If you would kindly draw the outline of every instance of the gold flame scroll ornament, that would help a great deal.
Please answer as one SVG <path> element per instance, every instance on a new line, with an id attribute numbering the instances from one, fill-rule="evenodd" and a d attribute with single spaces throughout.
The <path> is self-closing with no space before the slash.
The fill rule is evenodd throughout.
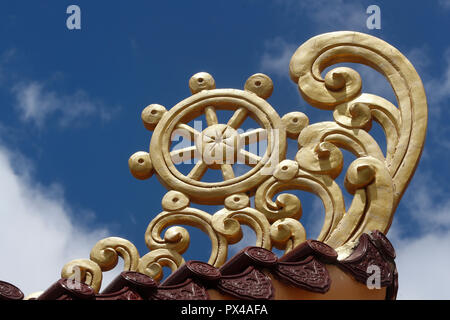
<path id="1" fill-rule="evenodd" d="M 301 201 L 294 195 L 282 192 L 294 189 L 313 193 L 323 201 L 326 215 L 318 239 L 336 249 L 340 259 L 347 257 L 361 234 L 373 230 L 388 231 L 396 208 L 416 168 L 424 143 L 427 121 L 427 104 L 423 85 L 414 67 L 396 48 L 373 36 L 355 32 L 332 32 L 313 37 L 298 48 L 291 59 L 289 67 L 291 79 L 296 83 L 303 98 L 314 107 L 333 111 L 334 122 L 330 121 L 311 124 L 303 112 L 291 112 L 281 117 L 267 101 L 273 90 L 272 80 L 264 74 L 255 74 L 246 81 L 244 89 L 215 89 L 215 81 L 210 74 L 203 72 L 194 75 L 188 82 L 192 95 L 168 110 L 159 104 L 151 104 L 142 111 L 142 122 L 148 130 L 153 131 L 149 152 L 137 152 L 129 158 L 129 168 L 134 177 L 145 180 L 155 174 L 168 191 L 162 200 L 163 211 L 151 221 L 144 237 L 150 252 L 141 257 L 133 244 L 125 239 L 113 237 L 101 240 L 93 247 L 89 259 L 71 261 L 63 267 L 62 276 L 70 279 L 77 270 L 82 280 L 99 291 L 103 273 L 117 266 L 119 256 L 124 260 L 124 270 L 142 272 L 157 280 L 163 278 L 163 267 L 170 267 L 174 272 L 184 261 L 181 255 L 189 248 L 190 234 L 181 224 L 198 228 L 209 236 L 212 249 L 208 263 L 218 267 L 227 260 L 228 246 L 242 240 L 241 224 L 249 226 L 256 234 L 256 245 L 270 250 L 275 247 L 286 252 L 306 240 L 306 232 L 300 221 L 302 214 Z M 360 75 L 352 68 L 338 67 L 331 70 L 323 78 L 322 73 L 328 66 L 345 62 L 366 64 L 384 75 L 394 90 L 398 106 L 379 96 L 361 92 L 362 82 Z M 348 167 L 345 176 L 345 189 L 354 196 L 349 208 L 345 208 L 343 194 L 335 180 L 340 174 L 344 165 L 340 147 L 349 151 L 357 157 Z M 385 156 L 370 132 L 373 119 L 380 124 L 385 133 L 387 149 Z M 176 132 L 191 140 L 193 145 L 171 151 L 172 138 Z M 298 140 L 298 151 L 294 159 L 286 159 L 287 138 Z M 191 207 L 190 202 L 211 205 L 224 205 L 222 209 L 213 214 Z M 245 146 L 263 139 L 267 142 L 262 156 L 246 150 Z M 193 169 L 187 174 L 182 174 L 175 165 L 187 159 L 195 159 Z M 207 170 L 220 170 L 223 178 L 218 181 L 201 181 Z M 244 133 L 239 129 L 248 116 L 261 127 Z M 202 132 L 188 124 L 200 116 L 205 116 L 207 126 Z M 217 110 L 233 110 L 232 116 L 223 124 L 218 119 Z M 250 170 L 240 175 L 233 171 L 233 164 L 238 162 L 248 165 Z M 249 200 L 254 195 L 254 209 Z"/>

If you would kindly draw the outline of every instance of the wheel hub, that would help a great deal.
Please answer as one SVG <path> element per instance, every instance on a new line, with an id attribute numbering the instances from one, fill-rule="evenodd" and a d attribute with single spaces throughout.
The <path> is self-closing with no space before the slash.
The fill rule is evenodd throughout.
<path id="1" fill-rule="evenodd" d="M 237 131 L 233 128 L 224 124 L 216 124 L 208 127 L 200 134 L 196 141 L 196 146 L 197 150 L 201 155 L 202 159 L 209 167 L 217 169 L 223 164 L 232 164 L 236 162 L 238 152 L 242 145 L 241 139 Z"/>

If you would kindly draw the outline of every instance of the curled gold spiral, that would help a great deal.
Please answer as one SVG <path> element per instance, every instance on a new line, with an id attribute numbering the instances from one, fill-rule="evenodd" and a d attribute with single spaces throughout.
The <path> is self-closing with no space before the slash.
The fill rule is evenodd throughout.
<path id="1" fill-rule="evenodd" d="M 334 110 L 333 115 L 336 122 L 343 127 L 351 129 L 357 128 L 361 128 L 367 131 L 370 129 L 372 119 L 379 123 L 385 134 L 387 143 L 386 160 L 386 164 L 393 175 L 402 158 L 398 156 L 397 149 L 402 147 L 398 145 L 402 124 L 400 111 L 389 101 L 381 97 L 371 94 L 364 93 L 352 101 L 339 105 Z"/>
<path id="2" fill-rule="evenodd" d="M 139 261 L 139 254 L 137 248 L 129 241 L 125 239 L 117 237 L 108 237 L 97 242 L 92 249 L 90 253 L 90 259 L 99 265 L 102 271 L 108 271 L 112 269 L 117 265 L 119 255 L 124 261 L 124 271 L 136 271 Z"/>
<path id="3" fill-rule="evenodd" d="M 290 218 L 299 219 L 302 214 L 302 209 L 300 200 L 294 195 L 288 193 L 284 193 L 277 196 L 276 201 L 271 200 L 278 191 L 283 191 L 290 188 L 291 184 L 285 181 L 279 181 L 275 178 L 271 177 L 257 189 L 255 197 L 255 207 L 264 214 L 271 223 L 282 218 Z"/>
<path id="4" fill-rule="evenodd" d="M 345 127 L 350 128 L 361 128 L 367 131 L 369 131 L 371 127 L 371 123 L 372 117 L 370 108 L 368 104 L 361 102 L 357 102 L 356 99 L 350 102 L 338 105 L 334 110 L 333 115 L 336 122 Z"/>
<path id="5" fill-rule="evenodd" d="M 271 223 L 284 218 L 291 218 L 297 221 L 301 216 L 300 201 L 295 195 L 289 194 L 281 194 L 277 197 L 277 201 L 273 203 L 272 199 L 277 192 L 288 190 L 300 190 L 313 193 L 321 199 L 325 208 L 325 217 L 323 226 L 318 238 L 321 241 L 326 241 L 332 231 L 341 219 L 345 210 L 344 202 L 341 190 L 335 181 L 329 176 L 314 174 L 301 170 L 300 169 L 295 178 L 288 181 L 280 181 L 273 177 L 270 178 L 258 188 L 255 197 L 255 207 L 264 214 Z"/>
<path id="6" fill-rule="evenodd" d="M 271 249 L 270 232 L 270 224 L 265 215 L 255 209 L 249 207 L 238 210 L 233 210 L 223 209 L 215 213 L 212 218 L 212 225 L 217 232 L 225 237 L 230 244 L 234 244 L 242 239 L 242 233 L 241 224 L 244 224 L 253 229 L 256 235 L 256 246 L 262 247 L 267 249 Z"/>
<path id="7" fill-rule="evenodd" d="M 188 231 L 184 228 L 179 226 L 174 226 L 174 224 L 182 224 L 192 226 L 198 228 L 207 234 L 211 241 L 211 245 L 212 251 L 208 263 L 215 266 L 220 266 L 226 261 L 226 253 L 227 241 L 224 236 L 216 232 L 211 224 L 211 215 L 198 209 L 188 207 L 182 210 L 177 210 L 169 212 L 164 211 L 158 215 L 152 220 L 147 228 L 145 235 L 146 243 L 150 250 L 161 249 L 167 249 L 172 250 L 181 254 L 185 252 L 189 246 L 190 238 Z M 171 226 L 165 233 L 164 240 L 160 235 L 165 228 Z"/>
<path id="8" fill-rule="evenodd" d="M 149 276 L 155 280 L 158 281 L 162 279 L 164 275 L 163 272 L 163 267 L 169 267 L 173 272 L 183 264 L 186 263 L 185 262 L 181 255 L 173 250 L 165 249 L 157 249 L 149 252 L 142 257 L 139 262 L 138 271 Z"/>
<path id="9" fill-rule="evenodd" d="M 348 169 L 344 183 L 348 191 L 354 195 L 354 199 L 349 210 L 339 223 L 329 238 L 327 243 L 333 247 L 337 247 L 343 245 L 347 242 L 356 241 L 362 233 L 368 232 L 371 230 L 379 230 L 385 233 L 390 227 L 394 213 L 393 209 L 394 201 L 394 190 L 392 180 L 388 170 L 383 162 L 371 157 L 361 157 L 352 162 Z"/>
<path id="10" fill-rule="evenodd" d="M 285 218 L 275 221 L 270 227 L 270 236 L 272 241 L 272 245 L 281 250 L 285 250 L 285 253 L 289 252 L 289 251 L 306 240 L 306 232 L 302 224 L 297 220 L 289 218 Z"/>
<path id="11" fill-rule="evenodd" d="M 371 156 L 384 162 L 384 156 L 376 140 L 368 133 L 362 129 L 349 129 L 342 127 L 338 124 L 333 122 L 321 122 L 309 126 L 302 131 L 298 138 L 298 142 L 299 148 L 307 146 L 315 146 L 323 142 L 328 142 L 352 152 L 356 157 Z M 315 161 L 312 158 L 311 161 Z"/>
<path id="12" fill-rule="evenodd" d="M 318 143 L 312 143 L 301 148 L 298 152 L 295 158 L 298 163 L 300 168 L 309 172 L 328 175 L 334 179 L 340 174 L 343 167 L 343 156 L 341 151 L 333 144 L 329 142 L 322 142 Z"/>
<path id="13" fill-rule="evenodd" d="M 324 79 L 321 75 L 322 71 L 331 65 L 336 63 L 336 56 L 328 56 L 326 51 L 332 49 L 334 44 L 326 37 L 317 36 L 311 39 L 298 48 L 292 57 L 290 63 L 290 75 L 292 80 L 297 83 L 301 94 L 306 101 L 312 105 L 322 109 L 332 110 L 336 105 L 350 100 L 359 95 L 362 87 L 361 77 L 358 72 L 350 68 L 344 67 L 340 67 L 333 69 L 326 74 Z"/>
<path id="14" fill-rule="evenodd" d="M 88 285 L 93 288 L 95 292 L 99 292 L 101 287 L 102 279 L 102 271 L 99 265 L 93 261 L 86 259 L 77 259 L 69 262 L 64 265 L 61 272 L 61 278 L 74 279 L 84 283 Z"/>

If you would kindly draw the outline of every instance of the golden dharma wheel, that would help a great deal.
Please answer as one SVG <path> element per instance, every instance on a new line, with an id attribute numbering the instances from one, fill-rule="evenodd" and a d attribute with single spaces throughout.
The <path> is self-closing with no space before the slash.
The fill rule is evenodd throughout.
<path id="1" fill-rule="evenodd" d="M 286 151 L 286 133 L 281 119 L 277 113 L 265 99 L 269 97 L 273 88 L 272 80 L 264 74 L 257 74 L 250 77 L 245 84 L 245 90 L 229 89 L 215 89 L 215 81 L 209 74 L 202 72 L 193 76 L 189 81 L 192 96 L 180 102 L 168 111 L 157 105 L 150 105 L 143 113 L 143 120 L 147 128 L 154 127 L 149 153 L 152 165 L 160 180 L 168 189 L 175 189 L 187 195 L 192 201 L 203 204 L 221 204 L 228 196 L 250 190 L 259 185 L 272 174 L 272 167 L 284 159 Z M 174 132 L 180 133 L 192 141 L 193 146 L 170 151 Z M 258 155 L 245 150 L 244 146 L 258 141 L 261 139 L 267 139 L 267 147 L 263 155 Z M 176 168 L 176 164 L 181 159 L 193 159 L 197 160 L 191 171 L 186 176 Z M 219 181 L 207 182 L 201 180 L 207 170 L 221 170 L 223 179 Z M 207 127 L 201 132 L 187 124 L 202 115 L 206 117 Z M 244 133 L 239 129 L 248 116 L 258 123 L 260 127 Z M 226 123 L 220 123 L 216 113 L 217 110 L 230 110 L 235 112 Z M 251 166 L 250 170 L 241 175 L 234 174 L 233 164 L 239 162 Z"/>

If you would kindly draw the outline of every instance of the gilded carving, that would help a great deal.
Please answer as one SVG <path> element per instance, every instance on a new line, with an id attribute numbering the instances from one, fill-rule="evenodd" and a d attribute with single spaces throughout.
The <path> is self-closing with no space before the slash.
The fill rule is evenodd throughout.
<path id="1" fill-rule="evenodd" d="M 344 31 L 319 35 L 307 41 L 298 48 L 292 57 L 289 65 L 290 77 L 297 84 L 301 95 L 311 106 L 330 111 L 333 120 L 312 124 L 303 112 L 291 112 L 282 116 L 266 101 L 274 89 L 273 81 L 266 75 L 259 73 L 248 78 L 243 89 L 216 89 L 215 79 L 206 72 L 197 73 L 188 81 L 192 95 L 169 109 L 157 104 L 151 104 L 144 109 L 141 116 L 144 127 L 153 132 L 149 152 L 139 151 L 129 158 L 129 170 L 136 179 L 147 179 L 155 175 L 168 190 L 162 201 L 162 211 L 151 220 L 145 234 L 145 240 L 150 252 L 140 257 L 134 245 L 123 239 L 109 238 L 100 241 L 92 250 L 90 260 L 76 260 L 63 268 L 63 277 L 72 277 L 74 265 L 81 268 L 82 280 L 98 291 L 101 280 L 101 273 L 116 266 L 119 255 L 125 260 L 125 270 L 142 272 L 157 280 L 162 278 L 162 267 L 167 266 L 175 270 L 185 262 L 181 255 L 189 248 L 190 238 L 188 230 L 180 225 L 186 225 L 198 228 L 209 236 L 211 243 L 210 264 L 218 268 L 226 262 L 228 255 L 228 246 L 242 240 L 242 225 L 248 225 L 256 234 L 256 246 L 270 250 L 274 247 L 288 252 L 307 239 L 307 232 L 301 223 L 302 207 L 299 197 L 284 191 L 301 190 L 317 195 L 324 204 L 325 216 L 318 239 L 338 251 L 340 261 L 347 257 L 361 235 L 372 230 L 388 231 L 396 208 L 416 168 L 424 143 L 427 121 L 427 104 L 423 85 L 413 66 L 397 49 L 380 39 L 363 33 Z M 384 75 L 396 94 L 397 106 L 377 95 L 361 92 L 363 80 L 357 71 L 347 67 L 337 67 L 322 75 L 326 68 L 341 62 L 363 63 Z M 387 151 L 385 155 L 370 133 L 373 120 L 380 124 L 386 136 Z M 341 188 L 334 180 L 342 174 L 346 175 L 344 187 L 354 197 L 350 207 L 346 209 Z M 298 140 L 298 152 L 293 159 L 286 159 L 287 138 Z M 174 149 L 171 140 L 176 133 L 191 142 L 190 146 Z M 247 151 L 247 146 L 265 140 L 267 146 L 262 155 Z M 208 212 L 191 207 L 191 203 L 224 206 L 216 212 Z M 341 149 L 349 150 L 357 158 L 345 169 Z M 219 181 L 201 180 L 208 169 L 222 172 Z M 249 116 L 260 126 L 245 133 L 240 128 Z M 193 161 L 193 168 L 185 175 L 176 166 L 185 161 Z M 207 126 L 200 130 L 190 124 L 196 119 L 204 116 Z M 249 170 L 243 173 L 233 169 L 236 162 L 247 165 Z M 231 116 L 225 121 L 217 115 L 222 110 L 232 111 Z"/>

